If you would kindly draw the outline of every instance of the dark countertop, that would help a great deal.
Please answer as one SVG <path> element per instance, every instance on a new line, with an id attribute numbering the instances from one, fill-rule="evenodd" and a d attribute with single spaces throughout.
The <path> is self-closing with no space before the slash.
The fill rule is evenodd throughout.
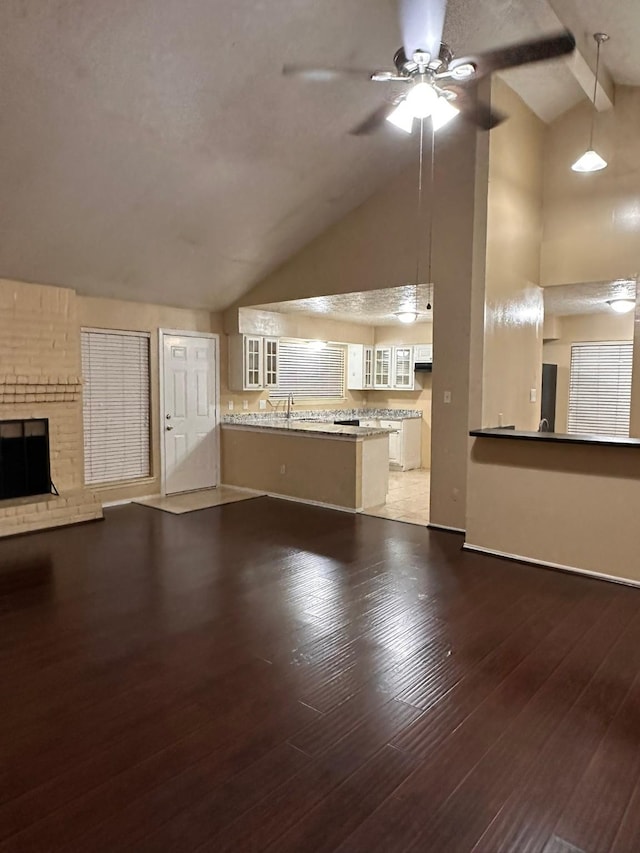
<path id="1" fill-rule="evenodd" d="M 622 447 L 640 447 L 640 439 L 618 436 L 608 436 L 588 434 L 568 434 L 545 432 L 523 431 L 506 428 L 473 429 L 468 435 L 479 438 L 495 438 L 499 439 L 532 441 L 554 443 Z"/>

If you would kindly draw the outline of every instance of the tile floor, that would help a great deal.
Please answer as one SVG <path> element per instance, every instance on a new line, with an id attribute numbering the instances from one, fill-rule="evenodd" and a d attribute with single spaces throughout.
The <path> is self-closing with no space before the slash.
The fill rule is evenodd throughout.
<path id="1" fill-rule="evenodd" d="M 384 505 L 365 510 L 364 514 L 423 525 L 429 524 L 430 476 L 430 470 L 416 469 L 408 471 L 390 471 L 387 500 Z"/>
<path id="2" fill-rule="evenodd" d="M 175 514 L 181 514 L 263 496 L 264 493 L 247 489 L 222 485 L 217 488 L 166 496 L 158 496 L 142 499 L 134 502 L 139 504 Z"/>

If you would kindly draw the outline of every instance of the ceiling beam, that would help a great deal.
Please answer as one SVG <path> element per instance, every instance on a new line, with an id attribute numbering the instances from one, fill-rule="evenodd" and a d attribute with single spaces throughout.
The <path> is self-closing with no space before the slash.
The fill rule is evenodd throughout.
<path id="1" fill-rule="evenodd" d="M 567 64 L 579 84 L 584 91 L 589 100 L 593 99 L 595 79 L 596 55 L 596 44 L 593 38 L 593 34 L 586 29 L 584 24 L 580 19 L 574 0 L 548 0 L 548 4 L 557 18 L 559 25 L 568 29 L 573 32 L 576 39 L 576 50 L 568 59 Z M 605 111 L 613 108 L 615 100 L 615 84 L 606 67 L 606 53 L 607 49 L 606 44 L 601 51 L 601 57 L 596 96 L 596 107 L 598 111 Z"/>

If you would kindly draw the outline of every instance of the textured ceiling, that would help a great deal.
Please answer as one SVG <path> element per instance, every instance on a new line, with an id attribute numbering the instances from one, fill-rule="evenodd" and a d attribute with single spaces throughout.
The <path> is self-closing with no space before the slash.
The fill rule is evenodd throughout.
<path id="1" fill-rule="evenodd" d="M 582 34 L 590 38 L 597 31 L 608 33 L 611 40 L 603 46 L 601 56 L 603 62 L 618 84 L 640 86 L 640 63 L 638 59 L 638 45 L 640 41 L 640 6 L 637 0 L 548 0 L 558 14 L 566 19 L 574 18 L 582 24 Z"/>
<path id="2" fill-rule="evenodd" d="M 402 325 L 394 313 L 404 310 L 413 310 L 417 307 L 419 315 L 418 322 L 432 322 L 432 312 L 427 310 L 427 304 L 433 301 L 433 294 L 428 285 L 420 285 L 416 288 L 411 285 L 392 288 L 294 300 L 278 303 L 272 303 L 251 307 L 287 314 L 303 314 L 309 316 L 364 325 Z"/>
<path id="3" fill-rule="evenodd" d="M 411 160 L 414 145 L 392 127 L 371 138 L 354 138 L 347 132 L 384 98 L 380 86 L 358 81 L 313 85 L 280 76 L 284 61 L 387 67 L 400 41 L 395 0 L 135 0 L 1 0 L 0 11 L 0 276 L 72 286 L 82 293 L 218 309 L 226 307 L 282 261 L 372 193 Z M 459 54 L 526 38 L 556 29 L 559 23 L 545 0 L 450 0 L 445 37 Z M 509 74 L 508 81 L 539 110 L 562 111 L 581 97 L 560 60 L 550 68 Z"/>
<path id="4" fill-rule="evenodd" d="M 544 289 L 544 306 L 546 314 L 561 316 L 612 312 L 606 300 L 625 298 L 635 299 L 636 293 L 636 281 L 628 281 L 598 282 L 570 284 L 548 287 Z"/>

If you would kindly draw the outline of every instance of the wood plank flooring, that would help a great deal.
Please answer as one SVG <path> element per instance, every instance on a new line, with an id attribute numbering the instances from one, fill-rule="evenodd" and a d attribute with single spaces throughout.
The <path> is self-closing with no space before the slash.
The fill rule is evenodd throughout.
<path id="1" fill-rule="evenodd" d="M 0 541 L 0 853 L 32 851 L 216 851 L 383 851 L 593 853 L 640 851 L 640 590 L 463 553 L 460 538 L 384 519 L 346 514 L 264 498 L 175 516 L 137 505 L 108 510 L 105 522 Z"/>

